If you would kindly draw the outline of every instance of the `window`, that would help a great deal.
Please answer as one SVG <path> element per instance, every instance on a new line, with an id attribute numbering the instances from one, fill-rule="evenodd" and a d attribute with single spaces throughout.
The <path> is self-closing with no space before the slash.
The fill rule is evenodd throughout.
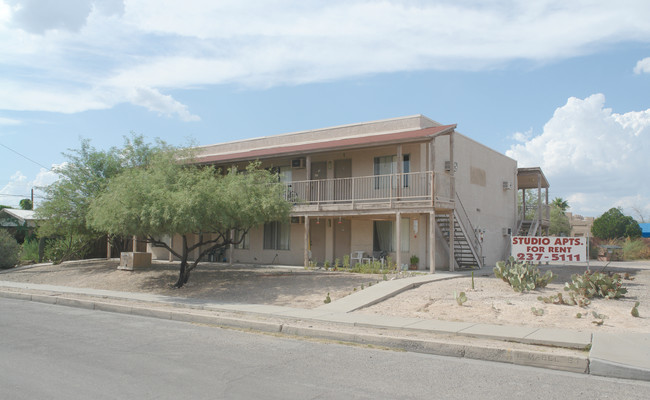
<path id="1" fill-rule="evenodd" d="M 288 183 L 292 182 L 292 168 L 289 166 L 280 166 L 278 167 L 271 167 L 266 169 L 270 171 L 270 172 L 274 174 L 278 174 L 279 183 L 280 182 L 284 183 Z"/>
<path id="2" fill-rule="evenodd" d="M 250 245 L 249 236 L 251 236 L 247 233 L 240 242 L 234 245 L 235 250 L 236 249 L 250 249 Z M 240 238 L 242 233 L 240 231 L 236 231 L 235 234 L 234 239 L 237 240 Z"/>
<path id="3" fill-rule="evenodd" d="M 373 251 L 395 252 L 396 248 L 394 221 L 373 221 Z M 401 251 L 406 252 L 410 251 L 410 218 L 401 218 Z"/>
<path id="4" fill-rule="evenodd" d="M 272 222 L 264 224 L 264 249 L 279 250 L 289 250 L 290 224 L 281 222 Z"/>
<path id="5" fill-rule="evenodd" d="M 374 175 L 391 175 L 397 173 L 397 167 L 396 162 L 397 156 L 393 155 L 394 156 L 382 156 L 374 158 Z M 375 189 L 384 188 L 389 186 L 390 178 L 382 178 L 380 177 L 375 179 Z M 410 172 L 410 155 L 406 153 L 403 157 L 402 171 L 406 174 Z M 408 187 L 409 182 L 408 179 L 408 175 L 404 175 L 403 180 L 403 187 Z M 393 187 L 395 187 L 395 183 L 393 183 Z"/>
<path id="6" fill-rule="evenodd" d="M 292 168 L 289 166 L 283 166 L 278 168 L 278 170 L 280 182 L 284 183 L 288 183 L 292 182 Z"/>

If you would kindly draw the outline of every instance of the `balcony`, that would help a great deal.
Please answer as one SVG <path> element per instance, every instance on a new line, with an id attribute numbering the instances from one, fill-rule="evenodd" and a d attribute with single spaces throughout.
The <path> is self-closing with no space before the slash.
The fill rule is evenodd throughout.
<path id="1" fill-rule="evenodd" d="M 446 173 L 436 173 L 430 171 L 396 174 L 319 180 L 297 181 L 285 183 L 285 198 L 294 204 L 293 212 L 361 210 L 366 210 L 400 208 L 413 208 L 432 207 L 448 209 L 453 208 L 451 187 L 452 177 Z"/>

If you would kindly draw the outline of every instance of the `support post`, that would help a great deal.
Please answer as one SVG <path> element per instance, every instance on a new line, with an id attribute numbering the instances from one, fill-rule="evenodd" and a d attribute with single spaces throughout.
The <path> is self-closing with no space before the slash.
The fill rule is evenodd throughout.
<path id="1" fill-rule="evenodd" d="M 455 185 L 455 175 L 454 152 L 454 134 L 453 130 L 449 137 L 449 143 L 450 165 L 450 199 L 452 203 L 455 203 L 456 196 Z"/>
<path id="2" fill-rule="evenodd" d="M 304 230 L 304 267 L 308 267 L 309 265 L 309 232 L 310 228 L 309 221 L 309 217 L 305 215 Z"/>
<path id="3" fill-rule="evenodd" d="M 311 204 L 312 198 L 312 188 L 313 184 L 311 174 L 311 156 L 309 155 L 305 157 L 306 177 L 307 183 L 306 194 L 306 198 L 307 204 Z"/>
<path id="4" fill-rule="evenodd" d="M 537 213 L 538 227 L 535 233 L 536 236 L 541 236 L 542 228 L 542 206 L 541 185 L 541 176 L 539 173 L 537 176 L 537 201 L 538 205 Z"/>
<path id="5" fill-rule="evenodd" d="M 428 145 L 429 150 L 428 159 L 428 170 L 431 174 L 431 186 L 430 190 L 431 200 L 431 207 L 435 207 L 435 193 L 436 195 L 435 186 L 435 138 L 432 138 Z"/>
<path id="6" fill-rule="evenodd" d="M 401 193 L 401 188 L 402 184 L 401 183 L 403 179 L 403 162 L 402 145 L 398 143 L 397 148 L 397 159 L 396 164 L 397 173 L 396 192 L 395 197 L 396 195 L 396 200 L 399 200 Z"/>
<path id="7" fill-rule="evenodd" d="M 452 273 L 455 269 L 455 253 L 454 249 L 455 223 L 454 213 L 452 209 L 449 216 L 449 269 Z"/>
<path id="8" fill-rule="evenodd" d="M 402 264 L 401 243 L 401 212 L 398 211 L 396 214 L 396 226 L 395 230 L 396 236 L 396 262 L 399 268 L 401 269 Z"/>
<path id="9" fill-rule="evenodd" d="M 429 214 L 429 264 L 430 273 L 435 273 L 435 266 L 436 244 L 436 229 L 435 214 L 435 210 L 432 209 Z"/>

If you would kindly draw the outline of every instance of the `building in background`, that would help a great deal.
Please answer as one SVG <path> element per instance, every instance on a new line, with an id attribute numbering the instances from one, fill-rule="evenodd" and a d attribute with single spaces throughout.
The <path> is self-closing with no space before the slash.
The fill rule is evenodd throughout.
<path id="1" fill-rule="evenodd" d="M 591 228 L 594 221 L 594 217 L 583 217 L 582 215 L 574 214 L 567 212 L 565 213 L 569 220 L 571 228 L 570 236 L 575 237 L 586 237 L 591 236 Z"/>

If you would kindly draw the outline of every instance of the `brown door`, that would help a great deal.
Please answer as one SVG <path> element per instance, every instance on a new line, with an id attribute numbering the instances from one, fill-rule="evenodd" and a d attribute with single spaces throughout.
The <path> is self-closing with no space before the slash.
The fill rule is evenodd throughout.
<path id="1" fill-rule="evenodd" d="M 312 202 L 323 202 L 327 200 L 327 191 L 325 179 L 327 178 L 327 163 L 323 161 L 324 162 L 313 162 L 311 165 L 311 174 L 310 179 L 317 182 L 311 182 L 310 193 L 310 198 Z"/>
<path id="2" fill-rule="evenodd" d="M 326 219 L 322 218 L 319 222 L 318 219 L 310 219 L 310 240 L 311 260 L 320 264 L 322 264 L 325 260 L 325 245 L 326 235 L 325 231 Z"/>
<path id="3" fill-rule="evenodd" d="M 345 254 L 350 255 L 351 251 L 351 221 L 348 219 L 341 219 L 339 223 L 339 219 L 333 219 L 334 229 L 334 259 L 339 259 L 342 264 Z"/>
<path id="4" fill-rule="evenodd" d="M 352 196 L 351 190 L 352 186 L 351 181 L 351 161 L 350 159 L 343 159 L 339 160 L 336 160 L 334 164 L 334 171 L 336 180 L 334 184 L 334 200 L 337 202 L 347 202 L 351 200 Z"/>

